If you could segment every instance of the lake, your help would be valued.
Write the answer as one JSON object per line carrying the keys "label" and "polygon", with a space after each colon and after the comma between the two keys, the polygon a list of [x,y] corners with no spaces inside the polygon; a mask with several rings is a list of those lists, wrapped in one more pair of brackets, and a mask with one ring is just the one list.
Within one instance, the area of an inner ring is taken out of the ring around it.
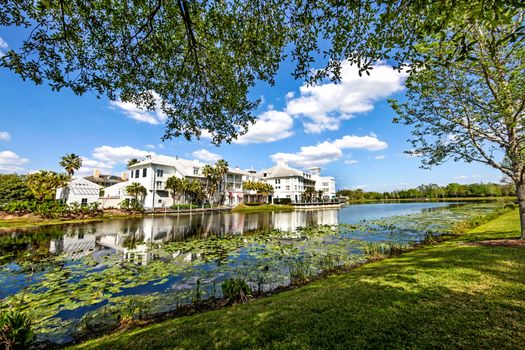
{"label": "lake", "polygon": [[199,300],[222,296],[221,285],[225,279],[233,277],[243,278],[255,292],[265,292],[291,284],[297,271],[313,277],[329,267],[349,265],[364,261],[363,245],[372,242],[395,242],[402,245],[417,243],[430,233],[438,235],[449,231],[459,221],[486,214],[500,208],[502,204],[412,203],[350,205],[340,209],[304,210],[288,212],[232,213],[200,213],[113,220],[83,224],[52,226],[17,231],[0,238],[0,278],[2,306],[17,305],[28,313],[34,322],[38,339],[63,344],[90,330],[111,329],[121,318],[145,318],[175,310],[179,307]]}

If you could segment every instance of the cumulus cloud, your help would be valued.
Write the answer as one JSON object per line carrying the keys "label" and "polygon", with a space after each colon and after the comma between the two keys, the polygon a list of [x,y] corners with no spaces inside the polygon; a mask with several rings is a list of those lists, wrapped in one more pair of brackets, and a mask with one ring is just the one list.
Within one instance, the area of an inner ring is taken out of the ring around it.
{"label": "cumulus cloud", "polygon": [[113,170],[114,163],[109,163],[95,160],[90,158],[82,157],[82,167],[75,173],[79,176],[86,176],[93,175],[94,170],[100,170],[100,172],[105,174],[108,173],[112,173],[112,168]]}
{"label": "cumulus cloud", "polygon": [[250,125],[247,133],[239,137],[234,143],[241,144],[259,143],[272,142],[286,138],[287,138],[293,135],[292,126],[293,128],[293,118],[288,113],[274,110],[268,110],[258,116],[256,122],[252,125]]}
{"label": "cumulus cloud", "polygon": [[5,141],[9,141],[11,137],[9,133],[6,131],[0,131],[0,140]]}
{"label": "cumulus cloud", "polygon": [[278,153],[271,155],[272,161],[277,162],[287,161],[290,165],[304,168],[314,166],[320,166],[335,161],[342,157],[344,149],[362,149],[371,151],[375,151],[387,148],[387,143],[378,139],[376,135],[373,134],[365,136],[361,136],[347,135],[333,141],[325,141],[315,146],[303,146],[299,152],[293,153]]}
{"label": "cumulus cloud", "polygon": [[5,40],[1,37],[0,38],[0,57],[4,55],[4,50],[8,48],[9,46]]}
{"label": "cumulus cloud", "polygon": [[136,149],[130,146],[113,147],[104,145],[99,147],[95,148],[92,154],[93,158],[98,161],[104,162],[113,165],[119,163],[125,164],[129,159],[134,158],[140,159],[145,157],[148,155],[156,154],[153,152]]}
{"label": "cumulus cloud", "polygon": [[345,162],[343,163],[350,165],[356,164],[359,162],[356,160],[349,159],[351,160],[345,160]]}
{"label": "cumulus cloud", "polygon": [[132,102],[116,101],[110,101],[111,107],[120,110],[128,117],[135,120],[153,125],[157,125],[165,122],[167,115],[162,111],[160,97],[156,92],[151,92],[156,101],[156,108],[154,112],[141,108]]}
{"label": "cumulus cloud", "polygon": [[373,158],[377,160],[381,160],[385,159],[385,155],[379,155]]}
{"label": "cumulus cloud", "polygon": [[329,83],[314,85],[304,85],[300,87],[300,96],[294,98],[294,93],[286,94],[287,102],[286,113],[304,118],[303,125],[306,133],[319,133],[326,130],[335,130],[339,129],[341,122],[353,118],[354,114],[367,112],[373,109],[375,102],[403,89],[403,84],[407,73],[399,73],[390,66],[383,63],[376,63],[369,76],[365,75],[359,76],[357,66],[351,65],[347,62],[342,62],[341,81],[337,83]]}
{"label": "cumulus cloud", "polygon": [[24,170],[23,165],[29,162],[29,160],[25,158],[20,157],[15,153],[6,149],[5,151],[0,151],[0,173],[6,173],[19,172]]}
{"label": "cumulus cloud", "polygon": [[202,149],[192,152],[192,156],[198,159],[199,160],[206,162],[215,162],[221,159],[221,155],[214,153],[211,152],[205,149]]}

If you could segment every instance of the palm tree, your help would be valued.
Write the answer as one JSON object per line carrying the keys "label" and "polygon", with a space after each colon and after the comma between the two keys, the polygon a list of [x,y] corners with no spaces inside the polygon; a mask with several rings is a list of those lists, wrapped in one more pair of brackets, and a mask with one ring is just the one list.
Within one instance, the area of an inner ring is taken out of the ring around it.
{"label": "palm tree", "polygon": [[65,169],[69,177],[72,177],[75,171],[80,169],[82,166],[83,161],[82,160],[79,156],[73,153],[69,154],[67,154],[61,158],[61,160],[59,163],[60,166]]}
{"label": "palm tree", "polygon": [[134,197],[136,202],[139,203],[139,197],[141,197],[140,203],[146,195],[147,194],[147,190],[144,186],[139,183],[133,183],[126,187],[126,192],[130,195]]}
{"label": "palm tree", "polygon": [[216,162],[215,167],[215,171],[217,180],[217,184],[220,195],[220,203],[222,204],[224,200],[225,190],[225,175],[227,174],[229,165],[227,161],[221,159]]}
{"label": "palm tree", "polygon": [[307,187],[304,191],[302,195],[302,197],[303,201],[309,203],[313,201],[316,197],[317,195],[317,191],[312,187]]}
{"label": "palm tree", "polygon": [[130,159],[127,162],[127,167],[133,166],[134,165],[140,162],[138,159],[134,158]]}
{"label": "palm tree", "polygon": [[208,197],[208,199],[211,203],[211,199],[215,193],[216,187],[216,173],[214,169],[211,165],[206,164],[203,168],[202,170],[203,174],[206,179],[206,185],[205,190]]}
{"label": "palm tree", "polygon": [[68,180],[68,176],[51,171],[38,171],[40,172],[33,173],[27,176],[26,183],[27,186],[35,198],[39,201],[43,201],[47,199],[53,199],[55,195],[57,188],[63,187],[67,184]]}

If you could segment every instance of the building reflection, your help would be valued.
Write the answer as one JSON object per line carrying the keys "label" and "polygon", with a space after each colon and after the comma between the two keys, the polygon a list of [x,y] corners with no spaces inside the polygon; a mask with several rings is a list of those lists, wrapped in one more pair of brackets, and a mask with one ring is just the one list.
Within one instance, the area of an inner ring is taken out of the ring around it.
{"label": "building reflection", "polygon": [[[251,234],[268,230],[275,229],[282,231],[294,231],[301,227],[306,227],[319,224],[326,225],[338,225],[339,209],[327,209],[325,210],[301,210],[290,212],[232,213],[200,213],[159,217],[147,217],[139,219],[127,219],[77,225],[65,226],[63,237],[51,241],[50,252],[54,254],[63,254],[72,259],[78,259],[91,254],[95,257],[111,254],[116,254],[129,261],[144,265],[151,261],[159,258],[158,253],[150,252],[149,243],[157,243],[201,239],[213,236],[220,236],[228,234]],[[189,254],[185,259],[193,259],[199,257]]]}

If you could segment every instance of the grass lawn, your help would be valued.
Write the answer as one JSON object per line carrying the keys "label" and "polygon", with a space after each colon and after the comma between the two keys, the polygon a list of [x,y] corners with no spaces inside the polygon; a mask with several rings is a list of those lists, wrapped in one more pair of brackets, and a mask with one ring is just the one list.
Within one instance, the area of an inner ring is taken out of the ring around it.
{"label": "grass lawn", "polygon": [[92,222],[135,217],[139,217],[143,214],[125,214],[121,215],[106,215],[98,217],[87,218],[81,219],[53,219],[31,218],[15,218],[4,220],[6,219],[0,219],[0,235],[3,231],[7,232],[11,229],[20,228],[28,228],[42,226],[53,225],[72,224]]}
{"label": "grass lawn", "polygon": [[271,211],[293,211],[294,207],[290,205],[265,204],[250,206],[244,204],[240,204],[232,209],[232,212],[248,212]]}
{"label": "grass lawn", "polygon": [[525,345],[525,247],[480,246],[474,243],[479,240],[518,237],[518,212],[512,212],[452,240],[423,247],[398,256],[365,265],[348,273],[331,276],[300,288],[244,304],[171,320],[126,332],[117,333],[79,345],[80,349],[141,349],[282,348],[290,349],[305,348],[470,348],[519,349]]}

